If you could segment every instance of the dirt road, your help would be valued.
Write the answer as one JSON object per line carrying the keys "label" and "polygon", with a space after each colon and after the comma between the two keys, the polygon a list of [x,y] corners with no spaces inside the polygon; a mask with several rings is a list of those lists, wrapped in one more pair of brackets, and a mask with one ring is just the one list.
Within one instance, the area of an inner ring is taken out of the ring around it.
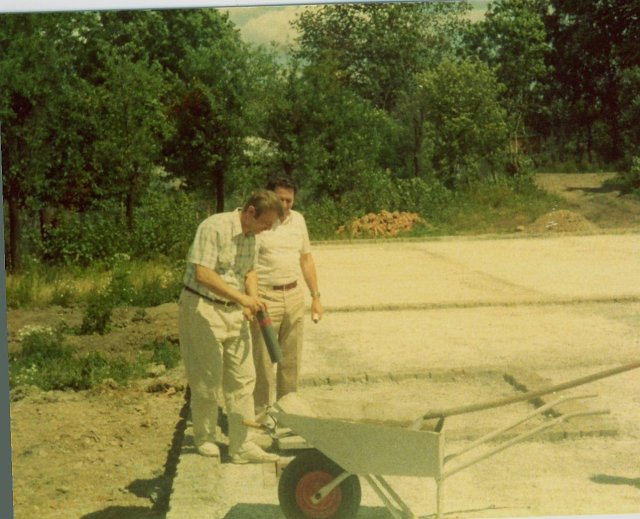
{"label": "dirt road", "polygon": [[619,191],[605,183],[616,175],[612,173],[550,174],[538,174],[536,178],[537,185],[544,190],[558,195],[566,200],[569,204],[569,209],[577,212],[604,230],[619,229],[640,229],[640,200],[631,196],[620,195]]}
{"label": "dirt road", "polygon": [[[637,235],[640,204],[595,185],[576,184],[590,177],[541,177],[540,181],[568,198],[575,197],[576,211],[583,207],[588,218],[608,233],[582,236],[551,234],[549,238],[451,239],[405,244],[407,253],[398,255],[391,245],[366,244],[338,253],[334,245],[319,247],[316,254],[330,311],[322,325],[309,326],[304,376],[349,371],[412,370],[417,364],[443,368],[519,364],[550,380],[559,381],[631,359],[640,348],[640,304],[635,299],[632,266],[616,272],[616,266],[631,254],[640,258]],[[113,519],[163,518],[174,469],[170,452],[179,423],[184,394],[179,372],[160,379],[148,379],[128,388],[105,387],[82,393],[35,393],[11,402],[15,518],[20,519],[80,518]],[[463,517],[622,512],[639,512],[640,409],[638,375],[630,374],[598,384],[597,389],[616,417],[620,435],[614,438],[593,437],[565,442],[535,442],[522,445],[496,467],[463,474],[447,490],[448,509]],[[175,305],[151,309],[149,322],[134,322],[127,310],[120,313],[113,334],[88,340],[85,347],[113,352],[131,351],[157,336],[175,336]],[[9,312],[8,321],[11,336],[26,324],[54,324],[64,318],[71,326],[80,319],[81,309]],[[567,266],[565,252],[577,247],[583,259],[575,269],[553,270],[544,265]],[[506,275],[513,260],[513,244],[535,259]],[[429,293],[411,290],[418,276],[441,289]],[[358,268],[364,258],[375,261],[379,269],[367,273]],[[453,243],[463,253],[452,264],[445,249]],[[400,266],[398,275],[384,287],[376,281]],[[366,519],[384,517],[376,506],[368,505]],[[431,504],[418,505],[421,514],[431,513]],[[494,302],[488,305],[483,294],[490,289]],[[277,508],[265,508],[276,515]]]}

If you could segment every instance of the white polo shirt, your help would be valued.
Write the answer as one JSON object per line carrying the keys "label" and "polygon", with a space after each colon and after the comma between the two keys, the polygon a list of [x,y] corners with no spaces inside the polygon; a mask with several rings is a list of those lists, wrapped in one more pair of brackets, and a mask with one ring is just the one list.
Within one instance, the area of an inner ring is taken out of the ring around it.
{"label": "white polo shirt", "polygon": [[311,252],[309,238],[305,220],[301,213],[291,210],[289,216],[282,222],[278,221],[273,229],[264,231],[256,236],[258,253],[256,264],[256,269],[259,287],[264,288],[288,284],[298,279],[300,272],[300,255]]}

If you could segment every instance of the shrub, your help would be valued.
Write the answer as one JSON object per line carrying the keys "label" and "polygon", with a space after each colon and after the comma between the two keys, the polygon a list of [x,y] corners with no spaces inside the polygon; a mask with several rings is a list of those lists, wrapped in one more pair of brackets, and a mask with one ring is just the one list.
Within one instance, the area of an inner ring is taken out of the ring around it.
{"label": "shrub", "polygon": [[19,354],[13,355],[10,359],[10,373],[9,380],[11,388],[20,385],[35,385],[44,390],[63,389],[67,387],[74,387],[79,377],[79,367],[74,361],[74,350],[63,343],[63,335],[61,330],[53,330],[49,328],[35,327],[22,336],[22,348]]}
{"label": "shrub", "polygon": [[131,305],[135,297],[135,289],[132,284],[130,276],[131,269],[129,256],[125,254],[116,254],[114,257],[110,282],[107,288],[107,292],[106,296],[110,298],[113,307],[120,305]]}
{"label": "shrub", "polygon": [[64,307],[71,307],[76,300],[78,291],[72,283],[59,281],[54,284],[53,291],[51,298],[51,304],[58,305]]}
{"label": "shrub", "polygon": [[95,333],[103,334],[107,333],[110,329],[111,318],[114,306],[113,297],[109,291],[97,291],[90,294],[87,299],[87,305],[80,328],[79,333],[83,335]]}
{"label": "shrub", "polygon": [[68,359],[73,355],[73,351],[63,344],[63,328],[54,329],[47,327],[35,326],[20,333],[22,344],[21,354],[40,365],[51,359]]}
{"label": "shrub", "polygon": [[126,384],[130,379],[140,377],[144,375],[144,366],[139,362],[129,362],[122,358],[109,359],[97,352],[91,352],[86,356],[78,359],[80,370],[80,377],[77,389],[89,389],[96,386],[106,379],[111,379],[122,385]]}
{"label": "shrub", "polygon": [[336,239],[336,231],[340,225],[348,221],[350,215],[345,213],[340,203],[328,197],[324,197],[315,202],[308,205],[300,204],[300,209],[304,214],[310,237],[312,240]]}
{"label": "shrub", "polygon": [[619,174],[613,182],[617,185],[622,193],[627,194],[631,193],[639,197],[640,197],[640,156],[638,157],[633,157],[630,167],[626,170]]}
{"label": "shrub", "polygon": [[183,271],[174,270],[154,277],[146,277],[141,280],[140,286],[136,288],[132,302],[134,306],[150,307],[176,300],[180,292],[182,285],[182,279]]}
{"label": "shrub", "polygon": [[425,218],[432,219],[452,200],[452,193],[436,180],[428,181],[421,178],[414,177],[409,179],[400,179],[398,182],[398,195],[401,201],[400,205],[400,209],[404,211],[416,212]]}
{"label": "shrub", "polygon": [[168,369],[174,368],[180,362],[181,356],[179,348],[175,345],[167,340],[161,340],[157,339],[152,342],[147,344],[143,348],[143,350],[151,352],[151,362],[157,364],[163,364]]}
{"label": "shrub", "polygon": [[351,209],[346,212],[359,214],[370,213],[376,213],[382,210],[392,211],[398,208],[400,204],[400,198],[397,187],[393,179],[389,170],[367,170],[360,173],[358,180],[358,188],[344,194],[341,199],[341,207]]}
{"label": "shrub", "polygon": [[45,238],[42,243],[41,255],[44,260],[51,263],[76,264],[86,266],[112,257],[118,252],[128,252],[129,248],[127,237],[122,228],[119,208],[113,204],[82,213],[75,213],[56,227],[50,226],[46,228]]}
{"label": "shrub", "polygon": [[196,204],[192,198],[184,192],[176,191],[154,191],[148,193],[142,200],[140,206],[137,210],[134,228],[131,238],[131,252],[133,257],[140,259],[157,259],[159,255],[175,259],[184,257],[190,245],[199,222]]}

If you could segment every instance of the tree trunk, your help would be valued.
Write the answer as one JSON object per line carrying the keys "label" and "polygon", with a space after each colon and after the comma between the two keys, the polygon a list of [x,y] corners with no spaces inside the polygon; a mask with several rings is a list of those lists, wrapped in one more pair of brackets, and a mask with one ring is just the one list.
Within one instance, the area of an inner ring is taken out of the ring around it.
{"label": "tree trunk", "polygon": [[134,226],[134,209],[133,196],[130,190],[126,195],[125,203],[127,228],[130,233],[132,233]]}
{"label": "tree trunk", "polygon": [[422,124],[423,126],[423,118],[421,114],[414,116],[413,125],[414,125],[413,132],[414,136],[413,143],[413,163],[414,175],[416,178],[420,177],[422,167],[421,162],[421,153],[423,137]]}
{"label": "tree trunk", "polygon": [[9,218],[9,269],[13,272],[18,272],[21,268],[21,260],[20,237],[21,231],[18,202],[14,198],[10,197],[7,199]]}

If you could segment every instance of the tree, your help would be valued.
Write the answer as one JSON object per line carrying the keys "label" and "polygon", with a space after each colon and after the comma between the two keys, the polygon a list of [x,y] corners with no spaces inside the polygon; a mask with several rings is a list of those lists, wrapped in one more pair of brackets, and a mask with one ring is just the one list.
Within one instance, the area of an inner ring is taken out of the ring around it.
{"label": "tree", "polygon": [[169,170],[178,176],[186,177],[188,187],[215,196],[217,212],[224,210],[225,192],[225,176],[233,169],[242,153],[244,140],[247,135],[247,122],[245,116],[245,101],[250,91],[249,58],[248,50],[226,15],[220,15],[216,10],[169,11],[163,14],[167,27],[168,40],[159,49],[163,49],[161,62],[175,78],[172,94],[171,116],[176,126],[175,136],[165,146],[164,152]]}
{"label": "tree", "polygon": [[630,167],[633,157],[640,157],[640,66],[630,68],[626,69],[623,75],[621,86],[621,130],[624,146],[626,167]]}
{"label": "tree", "polygon": [[465,22],[463,16],[470,8],[466,2],[448,3],[376,4],[331,5],[305,11],[293,22],[300,34],[297,57],[314,66],[326,61],[334,64],[336,75],[334,79],[371,102],[378,108],[393,112],[401,92],[410,91],[415,74],[435,64],[456,46],[454,36]]}
{"label": "tree", "polygon": [[640,4],[634,0],[600,0],[589,2],[551,0],[552,10],[547,20],[553,51],[551,61],[555,71],[556,92],[570,107],[570,118],[562,122],[577,134],[576,146],[579,155],[583,142],[590,160],[595,150],[608,162],[619,160],[623,155],[620,116],[621,112],[620,91],[625,69],[640,65],[640,32],[637,27],[640,22]]}
{"label": "tree", "polygon": [[128,231],[134,231],[134,209],[145,190],[159,159],[162,142],[170,130],[162,101],[166,88],[159,65],[149,65],[144,62],[133,62],[125,58],[114,56],[107,63],[98,89],[97,124],[96,141],[94,146],[93,161],[96,172],[96,183],[99,190],[113,198],[119,198],[125,205]]}
{"label": "tree", "polygon": [[[74,52],[80,37],[74,29],[88,17],[80,12],[69,15],[0,15],[0,118],[3,122],[3,195],[8,207],[9,233],[9,268],[16,271],[21,265],[21,210],[29,204],[36,209],[42,209],[47,201],[60,197],[69,197],[69,187],[74,183],[79,197],[87,185],[83,176],[65,182],[60,181],[67,173],[82,171],[82,143],[87,133],[78,130],[75,103],[80,100],[76,96],[80,83],[73,70]],[[64,111],[72,107],[71,114]],[[52,182],[55,177],[59,182]],[[70,124],[59,124],[63,121]]]}
{"label": "tree", "polygon": [[498,0],[490,4],[483,20],[473,25],[468,34],[467,41],[468,52],[484,61],[493,68],[499,81],[506,87],[503,94],[504,104],[509,116],[515,155],[519,151],[518,138],[527,133],[526,126],[538,124],[544,109],[545,81],[548,73],[545,59],[550,50],[544,21],[549,7],[549,0]]}
{"label": "tree", "polygon": [[320,64],[301,68],[298,62],[282,78],[281,96],[274,100],[265,137],[277,145],[277,153],[280,169],[297,178],[307,191],[315,197],[328,196],[336,199],[347,191],[361,187],[362,176],[378,168],[381,156],[389,140],[392,123],[387,114],[334,79],[338,73],[331,62],[325,61]]}
{"label": "tree", "polygon": [[481,177],[484,169],[495,178],[502,170],[507,140],[506,114],[498,101],[502,88],[487,65],[481,62],[464,60],[459,62],[445,60],[432,71],[422,73],[418,78],[420,99],[425,113],[425,131],[427,144],[424,153],[436,177],[448,188],[453,188],[461,184],[468,184]]}

